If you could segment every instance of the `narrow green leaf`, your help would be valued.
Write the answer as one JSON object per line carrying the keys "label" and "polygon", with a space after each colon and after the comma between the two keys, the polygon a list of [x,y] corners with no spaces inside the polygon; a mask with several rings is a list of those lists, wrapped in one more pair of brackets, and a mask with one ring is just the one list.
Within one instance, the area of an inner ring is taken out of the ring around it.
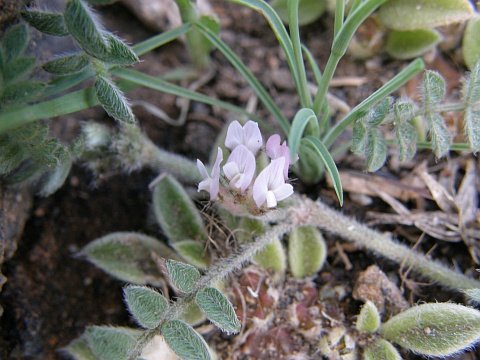
{"label": "narrow green leaf", "polygon": [[138,323],[141,326],[147,329],[154,329],[160,325],[163,315],[168,307],[168,302],[166,298],[154,290],[144,286],[127,285],[123,290],[126,303],[128,307],[129,311]]}
{"label": "narrow green leaf", "polygon": [[218,290],[210,286],[199,291],[196,295],[196,303],[212,323],[228,334],[233,333],[239,333],[241,326],[241,324],[230,301]]}
{"label": "narrow green leaf", "polygon": [[208,349],[208,347],[204,339],[191,327],[185,323],[179,320],[173,320],[165,323],[161,329],[161,333],[168,345],[175,353],[178,356],[183,360],[209,360],[212,358]]}
{"label": "narrow green leaf", "polygon": [[334,188],[340,204],[342,207],[343,203],[343,192],[339,173],[336,165],[331,155],[328,150],[321,141],[317,138],[311,136],[307,136],[306,138],[302,139],[302,142],[309,144],[319,157],[321,159],[332,179]]}
{"label": "narrow green leaf", "polygon": [[49,35],[60,36],[65,36],[69,34],[68,30],[65,24],[64,19],[62,14],[45,12],[32,9],[28,9],[25,11],[21,12],[22,17],[29,23],[29,25],[34,27],[38,30],[44,33]]}
{"label": "narrow green leaf", "polygon": [[364,360],[401,360],[403,359],[399,353],[393,345],[389,342],[383,339],[377,339],[372,343],[367,345],[367,346],[364,350]]}
{"label": "narrow green leaf", "polygon": [[386,161],[387,151],[385,140],[380,130],[376,129],[370,129],[368,132],[366,151],[366,169],[371,172],[374,172],[381,168]]}
{"label": "narrow green leaf", "polygon": [[358,156],[364,156],[366,152],[367,134],[367,125],[365,124],[366,120],[366,116],[361,118],[357,119],[353,127],[352,145],[351,149],[354,154]]}
{"label": "narrow green leaf", "polygon": [[[220,30],[220,24],[219,20],[216,16],[206,15],[201,15],[198,20],[207,27],[214,33],[218,34]],[[201,36],[201,43],[200,45],[203,53],[207,54],[211,51],[212,47],[212,43],[206,38],[202,35]]]}
{"label": "narrow green leaf", "polygon": [[187,264],[177,261],[168,259],[170,260],[166,260],[166,267],[170,278],[174,286],[180,290],[185,293],[189,293],[195,290],[196,284],[200,277],[200,273],[196,268],[191,265]]}
{"label": "narrow green leaf", "polygon": [[104,56],[108,53],[108,44],[105,38],[104,32],[96,16],[86,3],[81,0],[69,0],[66,5],[64,13],[64,18],[66,26],[69,32],[86,53],[94,57],[102,58]]}
{"label": "narrow green leaf", "polygon": [[290,151],[290,156],[294,160],[297,153],[298,155],[300,143],[305,129],[307,125],[311,122],[318,123],[318,119],[312,109],[306,108],[301,108],[296,114],[292,122],[291,128],[288,137],[288,143]]}
{"label": "narrow green leaf", "polygon": [[456,304],[448,303],[429,303],[413,307],[395,316],[381,326],[380,332],[385,339],[392,341],[405,348],[422,355],[444,357],[457,353],[475,344],[480,338],[480,312],[475,309]]}
{"label": "narrow green leaf", "polygon": [[444,79],[437,71],[426,70],[424,73],[422,82],[421,93],[425,106],[428,109],[432,105],[438,104],[442,101],[445,96],[446,92],[446,84]]}
{"label": "narrow green leaf", "polygon": [[379,126],[383,121],[387,115],[390,109],[393,102],[393,98],[389,96],[382,100],[379,104],[369,115],[366,119],[367,122],[369,126],[374,127]]}
{"label": "narrow green leaf", "polygon": [[303,278],[314,275],[323,267],[327,254],[327,247],[323,236],[317,228],[309,226],[295,227],[290,233],[288,243],[288,256],[290,271],[295,278]]}
{"label": "narrow green leaf", "polygon": [[376,332],[380,325],[380,316],[377,308],[373,302],[367,301],[362,308],[357,318],[356,325],[356,329],[361,332],[367,332],[371,333]]}
{"label": "narrow green leaf", "polygon": [[408,30],[402,31],[394,30],[389,33],[387,41],[385,45],[385,51],[391,56],[396,59],[402,60],[411,59],[421,56],[437,46],[443,40],[443,36],[437,31],[433,29],[419,29],[415,30]]}
{"label": "narrow green leaf", "polygon": [[412,159],[415,154],[417,150],[417,146],[418,134],[416,128],[408,121],[399,121],[395,123],[395,138],[397,146],[399,159],[401,162],[406,161]]}
{"label": "narrow green leaf", "polygon": [[[312,23],[319,18],[325,12],[327,5],[327,1],[313,0],[300,0],[299,5],[298,18],[298,24],[302,26]],[[284,23],[288,24],[288,5],[287,7],[288,0],[276,0],[271,4],[278,14]]]}
{"label": "narrow green leaf", "polygon": [[102,76],[97,76],[94,85],[96,95],[100,103],[107,113],[116,120],[128,123],[134,123],[135,119],[130,106],[122,91],[110,80]]}
{"label": "narrow green leaf", "polygon": [[[213,33],[210,29],[201,23],[195,24],[205,37],[220,51],[245,79],[255,92],[264,105],[276,119],[281,127],[285,134],[288,134],[290,125],[285,117],[270,95],[253,74],[240,59],[217,34]],[[258,3],[262,4],[262,7],[270,5],[262,1],[261,2],[255,1]],[[233,0],[234,2],[243,3],[241,0]],[[293,50],[290,49],[291,55],[293,58]],[[278,18],[278,21],[281,25],[281,22]],[[286,31],[283,27],[283,31],[286,32]],[[291,40],[290,43],[291,48]]]}
{"label": "narrow green leaf", "polygon": [[163,282],[163,276],[158,266],[153,257],[162,258],[171,258],[181,260],[171,249],[156,239],[142,234],[131,232],[116,232],[94,240],[81,250],[79,255],[84,257],[89,261],[109,274],[123,281],[135,284],[144,285],[148,283],[157,286],[161,286]]}
{"label": "narrow green leaf", "polygon": [[378,14],[381,21],[387,28],[398,30],[410,30],[432,28],[440,26],[444,26],[469,19],[473,13],[473,8],[471,3],[467,0],[390,0],[379,9]]}
{"label": "narrow green leaf", "polygon": [[97,357],[98,359],[105,360],[127,360],[130,352],[135,348],[136,342],[141,333],[140,331],[128,328],[99,326],[91,326],[86,329],[85,334],[88,344],[92,351]]}
{"label": "narrow green leaf", "polygon": [[27,45],[28,41],[28,32],[25,23],[21,23],[8,28],[3,36],[2,41],[2,47],[4,56],[4,60],[6,64],[15,59],[19,57],[24,51]]}
{"label": "narrow green leaf", "polygon": [[87,339],[85,335],[80,336],[82,337],[77,338],[72,341],[65,347],[59,350],[72,358],[76,360],[98,360],[98,359],[90,348]]}
{"label": "narrow green leaf", "polygon": [[278,273],[283,274],[286,269],[286,256],[283,244],[278,237],[276,237],[271,241],[260,251],[256,253],[253,259],[254,262],[259,265],[266,269],[275,271]]}
{"label": "narrow green leaf", "polygon": [[46,71],[53,74],[60,75],[64,75],[76,73],[83,69],[89,64],[89,60],[87,56],[82,53],[77,54],[73,54],[60,57],[46,62],[42,64],[42,68]]}
{"label": "narrow green leaf", "polygon": [[194,203],[188,195],[182,185],[173,177],[169,175],[164,175],[156,184],[153,190],[153,206],[155,215],[157,220],[168,239],[172,243],[189,239],[198,240],[204,240],[206,237],[206,232],[202,218]]}
{"label": "narrow green leaf", "polygon": [[0,108],[4,108],[10,106],[22,104],[22,103],[33,100],[45,87],[44,83],[36,81],[23,81],[25,82],[15,83],[10,85],[5,88],[3,92],[0,96]]}
{"label": "narrow green leaf", "polygon": [[477,14],[468,21],[463,34],[462,47],[462,51],[465,62],[468,68],[472,70],[475,68],[480,61],[480,39],[478,35],[480,32],[480,15]]}
{"label": "narrow green leaf", "polygon": [[474,153],[480,152],[480,111],[476,111],[472,110],[469,106],[465,111],[464,116],[464,131],[467,137],[470,146],[470,150]]}
{"label": "narrow green leaf", "polygon": [[19,82],[33,71],[36,61],[36,57],[18,57],[8,63],[5,67],[3,76],[4,78],[4,86],[14,82]]}
{"label": "narrow green leaf", "polygon": [[440,114],[434,113],[430,113],[426,115],[426,119],[429,126],[429,132],[432,144],[433,150],[437,158],[440,158],[447,154],[451,141],[451,135],[449,130],[443,118]]}
{"label": "narrow green leaf", "polygon": [[207,269],[210,263],[210,258],[209,254],[205,250],[205,246],[204,242],[197,240],[190,240],[186,240],[178,241],[170,244],[175,250],[177,254],[181,256],[185,260],[189,263],[200,269],[205,270]]}
{"label": "narrow green leaf", "polygon": [[467,73],[463,81],[461,93],[462,95],[462,101],[466,104],[470,106],[476,103],[480,102],[480,61],[474,66],[473,66],[471,71]]}

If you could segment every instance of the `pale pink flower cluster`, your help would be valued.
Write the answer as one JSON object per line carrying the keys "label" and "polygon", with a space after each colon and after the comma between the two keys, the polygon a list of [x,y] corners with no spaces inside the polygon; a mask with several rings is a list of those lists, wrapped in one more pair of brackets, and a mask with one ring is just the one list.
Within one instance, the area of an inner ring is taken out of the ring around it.
{"label": "pale pink flower cluster", "polygon": [[[223,174],[222,180],[220,167],[223,160],[223,152],[219,146],[216,159],[210,175],[201,161],[197,159],[197,166],[203,179],[198,186],[198,191],[204,190],[210,192],[210,200],[224,200],[222,194],[229,194],[238,195],[247,202],[251,198],[259,209],[276,207],[278,202],[287,198],[293,194],[293,187],[288,182],[288,169],[292,162],[289,149],[285,141],[281,143],[280,135],[274,134],[266,142],[265,152],[272,161],[256,176],[257,163],[256,159],[260,153],[263,143],[261,134],[257,123],[249,120],[243,127],[237,120],[229,125],[224,145],[231,151],[226,163],[222,166]],[[220,191],[224,189],[229,191]]]}

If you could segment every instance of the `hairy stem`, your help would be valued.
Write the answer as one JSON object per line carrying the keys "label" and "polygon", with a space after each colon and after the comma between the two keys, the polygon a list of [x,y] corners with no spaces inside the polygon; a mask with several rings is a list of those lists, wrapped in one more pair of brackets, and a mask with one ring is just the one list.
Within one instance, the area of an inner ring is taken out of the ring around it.
{"label": "hairy stem", "polygon": [[307,225],[316,226],[322,229],[333,233],[359,246],[367,249],[383,257],[400,264],[410,267],[416,272],[427,278],[432,280],[443,286],[457,290],[464,290],[480,287],[480,281],[468,277],[458,272],[454,271],[435,261],[427,259],[423,254],[415,252],[406,246],[394,241],[390,237],[383,235],[356,221],[334,210],[319,202],[314,202],[310,200],[304,200],[300,205],[297,215],[299,217],[298,225]]}

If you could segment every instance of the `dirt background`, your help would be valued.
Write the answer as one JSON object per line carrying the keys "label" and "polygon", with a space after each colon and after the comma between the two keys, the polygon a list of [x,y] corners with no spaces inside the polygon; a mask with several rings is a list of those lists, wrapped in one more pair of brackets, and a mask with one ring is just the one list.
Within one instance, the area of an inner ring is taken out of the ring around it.
{"label": "dirt background", "polygon": [[[115,231],[138,231],[161,238],[161,231],[151,218],[149,182],[158,174],[145,170],[128,175],[112,174],[99,183],[82,165],[75,165],[65,185],[50,198],[34,197],[32,188],[20,193],[16,189],[1,188],[4,226],[2,230],[5,250],[5,261],[1,270],[8,279],[0,294],[0,304],[4,310],[0,323],[0,359],[64,359],[58,350],[83,333],[85,326],[103,324],[136,327],[126,311],[122,298],[122,282],[113,279],[75,255],[78,251],[94,239]],[[221,36],[237,53],[270,92],[287,118],[293,118],[298,106],[293,84],[282,52],[263,17],[253,11],[219,0],[211,2],[221,21]],[[170,126],[140,108],[135,110],[140,126],[161,147],[193,159],[207,160],[213,140],[224,122],[232,118],[232,114],[192,102],[186,124],[181,127]],[[334,236],[327,236],[328,244],[332,246],[327,265],[311,283],[316,290],[343,285],[350,293],[359,273],[372,264],[377,264],[389,275],[397,276],[398,267],[341,243]],[[353,107],[392,77],[405,64],[380,55],[366,61],[358,61],[348,55],[340,63],[335,77],[366,77],[360,85],[334,87],[331,93]],[[217,74],[200,91],[244,108],[253,92],[219,52],[212,55]],[[156,34],[120,3],[98,9],[106,27],[132,44]],[[189,56],[181,42],[174,42],[145,55],[135,68],[156,76],[188,62]],[[326,62],[332,37],[333,19],[328,15],[302,29],[302,39],[309,47],[323,68]],[[465,272],[474,274],[475,266],[464,244],[439,242],[427,237],[421,245],[422,251],[428,251],[435,245],[435,257],[450,264],[456,264]],[[81,122],[87,120],[110,122],[102,109],[95,108],[52,120],[52,131],[66,141],[71,140],[78,133]],[[422,301],[463,301],[458,295],[433,286],[417,286],[413,283],[406,285],[404,297],[411,303]],[[129,98],[149,101],[160,107],[172,117],[179,115],[175,97],[140,88],[128,94]],[[455,97],[455,88],[463,68],[457,62],[454,50],[433,56],[430,68],[443,68],[453,86],[450,96]],[[31,51],[43,59],[69,48],[69,43],[34,32]],[[363,205],[347,197],[342,211],[363,220],[368,211],[385,212],[392,211],[380,200],[374,197],[369,205]],[[343,299],[332,303],[330,308],[342,313],[347,323],[353,324],[361,303],[349,294]],[[320,197],[328,204],[336,207],[335,195],[325,182],[314,186],[306,186],[297,181],[296,188],[314,198]],[[223,358],[249,359],[229,353],[236,340],[211,331],[207,335],[207,340],[217,343]],[[407,242],[420,236],[420,232],[400,226],[382,226],[380,230],[389,232]],[[391,164],[380,171],[388,178],[400,179],[417,164],[396,167]],[[338,163],[340,169],[362,170],[363,161],[346,154]],[[279,289],[295,299],[295,291],[306,285],[288,279]],[[340,245],[353,266],[348,270],[337,250]],[[434,157],[423,153],[416,161],[426,160],[435,165]],[[453,359],[474,359],[477,355],[473,351]],[[271,121],[260,104],[255,112]],[[288,316],[281,320],[289,323]],[[435,208],[431,201],[427,207]],[[416,358],[410,354],[404,358]]]}

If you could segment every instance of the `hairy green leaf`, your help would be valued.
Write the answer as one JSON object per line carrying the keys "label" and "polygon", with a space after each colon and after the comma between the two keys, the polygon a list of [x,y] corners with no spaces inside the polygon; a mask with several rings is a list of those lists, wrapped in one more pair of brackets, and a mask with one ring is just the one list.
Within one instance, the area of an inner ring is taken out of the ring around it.
{"label": "hairy green leaf", "polygon": [[49,35],[60,36],[65,36],[69,34],[68,30],[65,24],[64,19],[62,14],[45,12],[32,9],[28,9],[25,11],[21,12],[22,17],[32,26],[38,30],[44,33]]}
{"label": "hairy green leaf", "polygon": [[62,353],[65,353],[75,360],[98,360],[98,356],[97,358],[90,347],[89,347],[87,338],[84,334],[81,337],[77,338],[72,341],[64,348],[60,349]]}
{"label": "hairy green leaf", "polygon": [[207,269],[210,263],[210,258],[209,254],[205,250],[205,243],[198,240],[192,240],[188,239],[186,240],[178,241],[170,244],[176,251],[178,255],[179,255],[189,263],[200,269],[204,270]]}
{"label": "hairy green leaf", "polygon": [[110,116],[117,120],[131,124],[135,122],[135,119],[130,106],[122,91],[109,79],[102,76],[97,76],[94,85],[96,95],[101,105]]}
{"label": "hairy green leaf", "polygon": [[278,273],[284,273],[286,268],[286,257],[284,247],[282,243],[278,237],[276,237],[260,251],[256,253],[253,259],[254,262],[259,265],[266,269],[275,271]]}
{"label": "hairy green leaf", "polygon": [[123,289],[125,301],[126,301],[129,311],[133,316],[139,325],[147,329],[154,329],[160,324],[162,317],[168,306],[168,302],[166,298],[154,290],[144,286],[140,286],[128,285]]}
{"label": "hairy green leaf", "polygon": [[181,184],[173,177],[169,175],[164,175],[156,184],[153,190],[153,207],[156,218],[162,229],[171,243],[190,239],[203,241],[206,237],[206,232],[202,218],[195,205]]}
{"label": "hairy green leaf", "polygon": [[426,108],[428,109],[431,105],[437,104],[441,102],[445,96],[446,92],[446,84],[444,79],[437,71],[425,70],[423,77],[421,91],[421,95]]}
{"label": "hairy green leaf", "polygon": [[137,56],[133,50],[128,46],[118,37],[108,33],[107,32],[104,36],[108,45],[108,51],[104,54],[98,54],[96,57],[101,60],[113,64],[126,66],[136,64],[139,60]]}
{"label": "hairy green leaf", "polygon": [[414,156],[417,150],[417,146],[418,134],[416,128],[408,121],[402,121],[400,120],[395,123],[395,138],[397,146],[399,159],[401,162],[409,160]]}
{"label": "hairy green leaf", "polygon": [[362,156],[365,155],[366,151],[367,136],[367,132],[366,117],[363,117],[356,120],[354,124],[353,131],[352,141],[352,145],[351,149],[354,154],[358,156]]}
{"label": "hairy green leaf", "polygon": [[166,267],[170,278],[174,286],[180,290],[185,293],[189,293],[195,290],[196,284],[200,277],[200,273],[194,266],[177,261],[168,259],[170,260],[166,260]]}
{"label": "hairy green leaf", "polygon": [[478,13],[468,21],[465,29],[463,34],[462,47],[463,56],[466,64],[469,69],[473,70],[477,65],[480,61],[480,39],[478,35],[480,32],[480,16]]}
{"label": "hairy green leaf", "polygon": [[64,56],[50,60],[42,64],[42,68],[46,71],[53,74],[60,75],[64,75],[76,73],[80,71],[86,67],[89,63],[88,56],[82,53],[77,54],[73,54]]}
{"label": "hairy green leaf", "polygon": [[473,8],[471,3],[467,0],[390,0],[380,7],[378,14],[381,21],[387,28],[398,30],[409,30],[433,28],[440,26],[444,26],[469,19],[473,13]]}
{"label": "hairy green leaf", "polygon": [[5,67],[3,76],[4,78],[4,86],[8,85],[14,82],[18,82],[24,78],[32,72],[34,68],[36,61],[36,57],[18,57],[8,63]]}
{"label": "hairy green leaf", "polygon": [[383,339],[377,339],[372,343],[367,345],[363,352],[364,360],[401,360],[403,359],[399,353],[393,345],[389,342]]}
{"label": "hairy green leaf", "polygon": [[392,31],[388,34],[388,38],[385,47],[386,52],[395,59],[403,60],[416,58],[423,55],[432,49],[442,41],[443,41],[443,36],[437,31],[433,29],[418,29],[416,30],[410,30],[400,31],[396,30]]}
{"label": "hairy green leaf", "polygon": [[441,158],[449,151],[449,147],[451,142],[451,135],[449,130],[443,118],[440,114],[434,113],[430,113],[426,115],[426,119],[429,126],[429,132],[432,144],[433,150],[437,158]]}
{"label": "hairy green leaf", "polygon": [[469,106],[474,104],[480,102],[480,61],[474,66],[473,66],[471,71],[467,73],[463,81],[461,95],[462,93],[462,101]]}
{"label": "hairy green leaf", "polygon": [[28,33],[26,25],[24,23],[20,23],[9,28],[7,30],[3,36],[2,41],[2,46],[4,57],[4,61],[7,65],[11,61],[19,57],[24,51],[28,43]]}
{"label": "hairy green leaf", "polygon": [[467,137],[470,147],[470,148],[473,153],[477,153],[480,149],[480,111],[474,111],[470,107],[465,110],[464,117],[464,131]]}
{"label": "hairy green leaf", "polygon": [[223,331],[229,333],[239,333],[241,326],[241,324],[234,310],[233,306],[227,298],[217,289],[210,287],[206,287],[198,292],[196,295],[196,302],[200,309],[205,313],[209,320]]}
{"label": "hairy green leaf", "polygon": [[368,135],[366,149],[366,169],[371,172],[375,172],[383,166],[386,160],[387,152],[386,144],[383,135],[380,130],[375,128],[368,131]]}
{"label": "hairy green leaf", "polygon": [[[317,0],[299,0],[298,17],[298,24],[302,26],[312,23],[320,17],[325,11],[327,6],[327,1]],[[288,0],[275,0],[271,5],[276,11],[284,23],[288,24]]]}
{"label": "hairy green leaf", "polygon": [[323,267],[327,254],[327,247],[323,236],[317,228],[309,226],[295,227],[290,233],[288,243],[288,257],[290,269],[293,276],[297,278],[303,278],[314,275]]}
{"label": "hairy green leaf", "polygon": [[89,346],[98,359],[105,360],[127,360],[130,352],[135,348],[136,342],[142,332],[137,330],[126,328],[102,326],[88,326],[85,332],[85,336]]}
{"label": "hairy green leaf", "polygon": [[142,285],[149,283],[156,286],[161,286],[163,277],[154,258],[173,258],[179,260],[179,257],[168,247],[156,239],[142,234],[131,232],[116,232],[94,240],[81,250],[80,255],[85,257],[89,261],[106,272],[115,277],[126,282]]}
{"label": "hairy green leaf", "polygon": [[399,345],[422,355],[444,357],[457,353],[475,344],[480,338],[480,312],[475,309],[456,304],[448,303],[429,303],[413,307],[395,316],[381,326],[380,331],[383,337],[388,340],[393,341]]}
{"label": "hairy green leaf", "polygon": [[44,83],[37,81],[22,81],[24,82],[14,83],[6,87],[3,92],[0,96],[0,109],[2,109],[10,106],[19,105],[25,102],[32,100],[39,95],[42,90],[44,90],[46,85]]}
{"label": "hairy green leaf", "polygon": [[191,327],[185,323],[179,320],[173,320],[165,323],[161,329],[161,333],[168,345],[175,353],[178,356],[183,360],[210,360],[211,356],[204,339]]}
{"label": "hairy green leaf", "polygon": [[412,121],[415,116],[416,106],[414,102],[410,99],[408,98],[404,98],[406,99],[398,99],[395,103],[393,110],[395,118],[395,122]]}
{"label": "hairy green leaf", "polygon": [[383,122],[389,111],[393,102],[393,98],[391,97],[386,97],[386,98],[382,100],[376,108],[372,111],[370,113],[366,120],[369,126],[374,127],[378,126]]}
{"label": "hairy green leaf", "polygon": [[86,53],[97,58],[101,58],[107,54],[109,49],[109,46],[106,40],[104,31],[99,21],[96,16],[87,4],[81,0],[69,0],[66,5],[64,13],[65,24],[69,32]]}
{"label": "hairy green leaf", "polygon": [[480,304],[480,288],[474,288],[472,289],[468,289],[464,291],[465,294],[468,300],[471,301],[476,304]]}
{"label": "hairy green leaf", "polygon": [[64,157],[58,165],[50,172],[42,185],[41,189],[39,190],[38,194],[45,197],[50,196],[63,186],[70,172],[72,165],[72,157]]}
{"label": "hairy green leaf", "polygon": [[373,333],[379,328],[380,324],[380,316],[377,308],[373,302],[367,300],[367,301],[362,308],[357,318],[356,325],[356,329],[361,332],[366,332]]}

